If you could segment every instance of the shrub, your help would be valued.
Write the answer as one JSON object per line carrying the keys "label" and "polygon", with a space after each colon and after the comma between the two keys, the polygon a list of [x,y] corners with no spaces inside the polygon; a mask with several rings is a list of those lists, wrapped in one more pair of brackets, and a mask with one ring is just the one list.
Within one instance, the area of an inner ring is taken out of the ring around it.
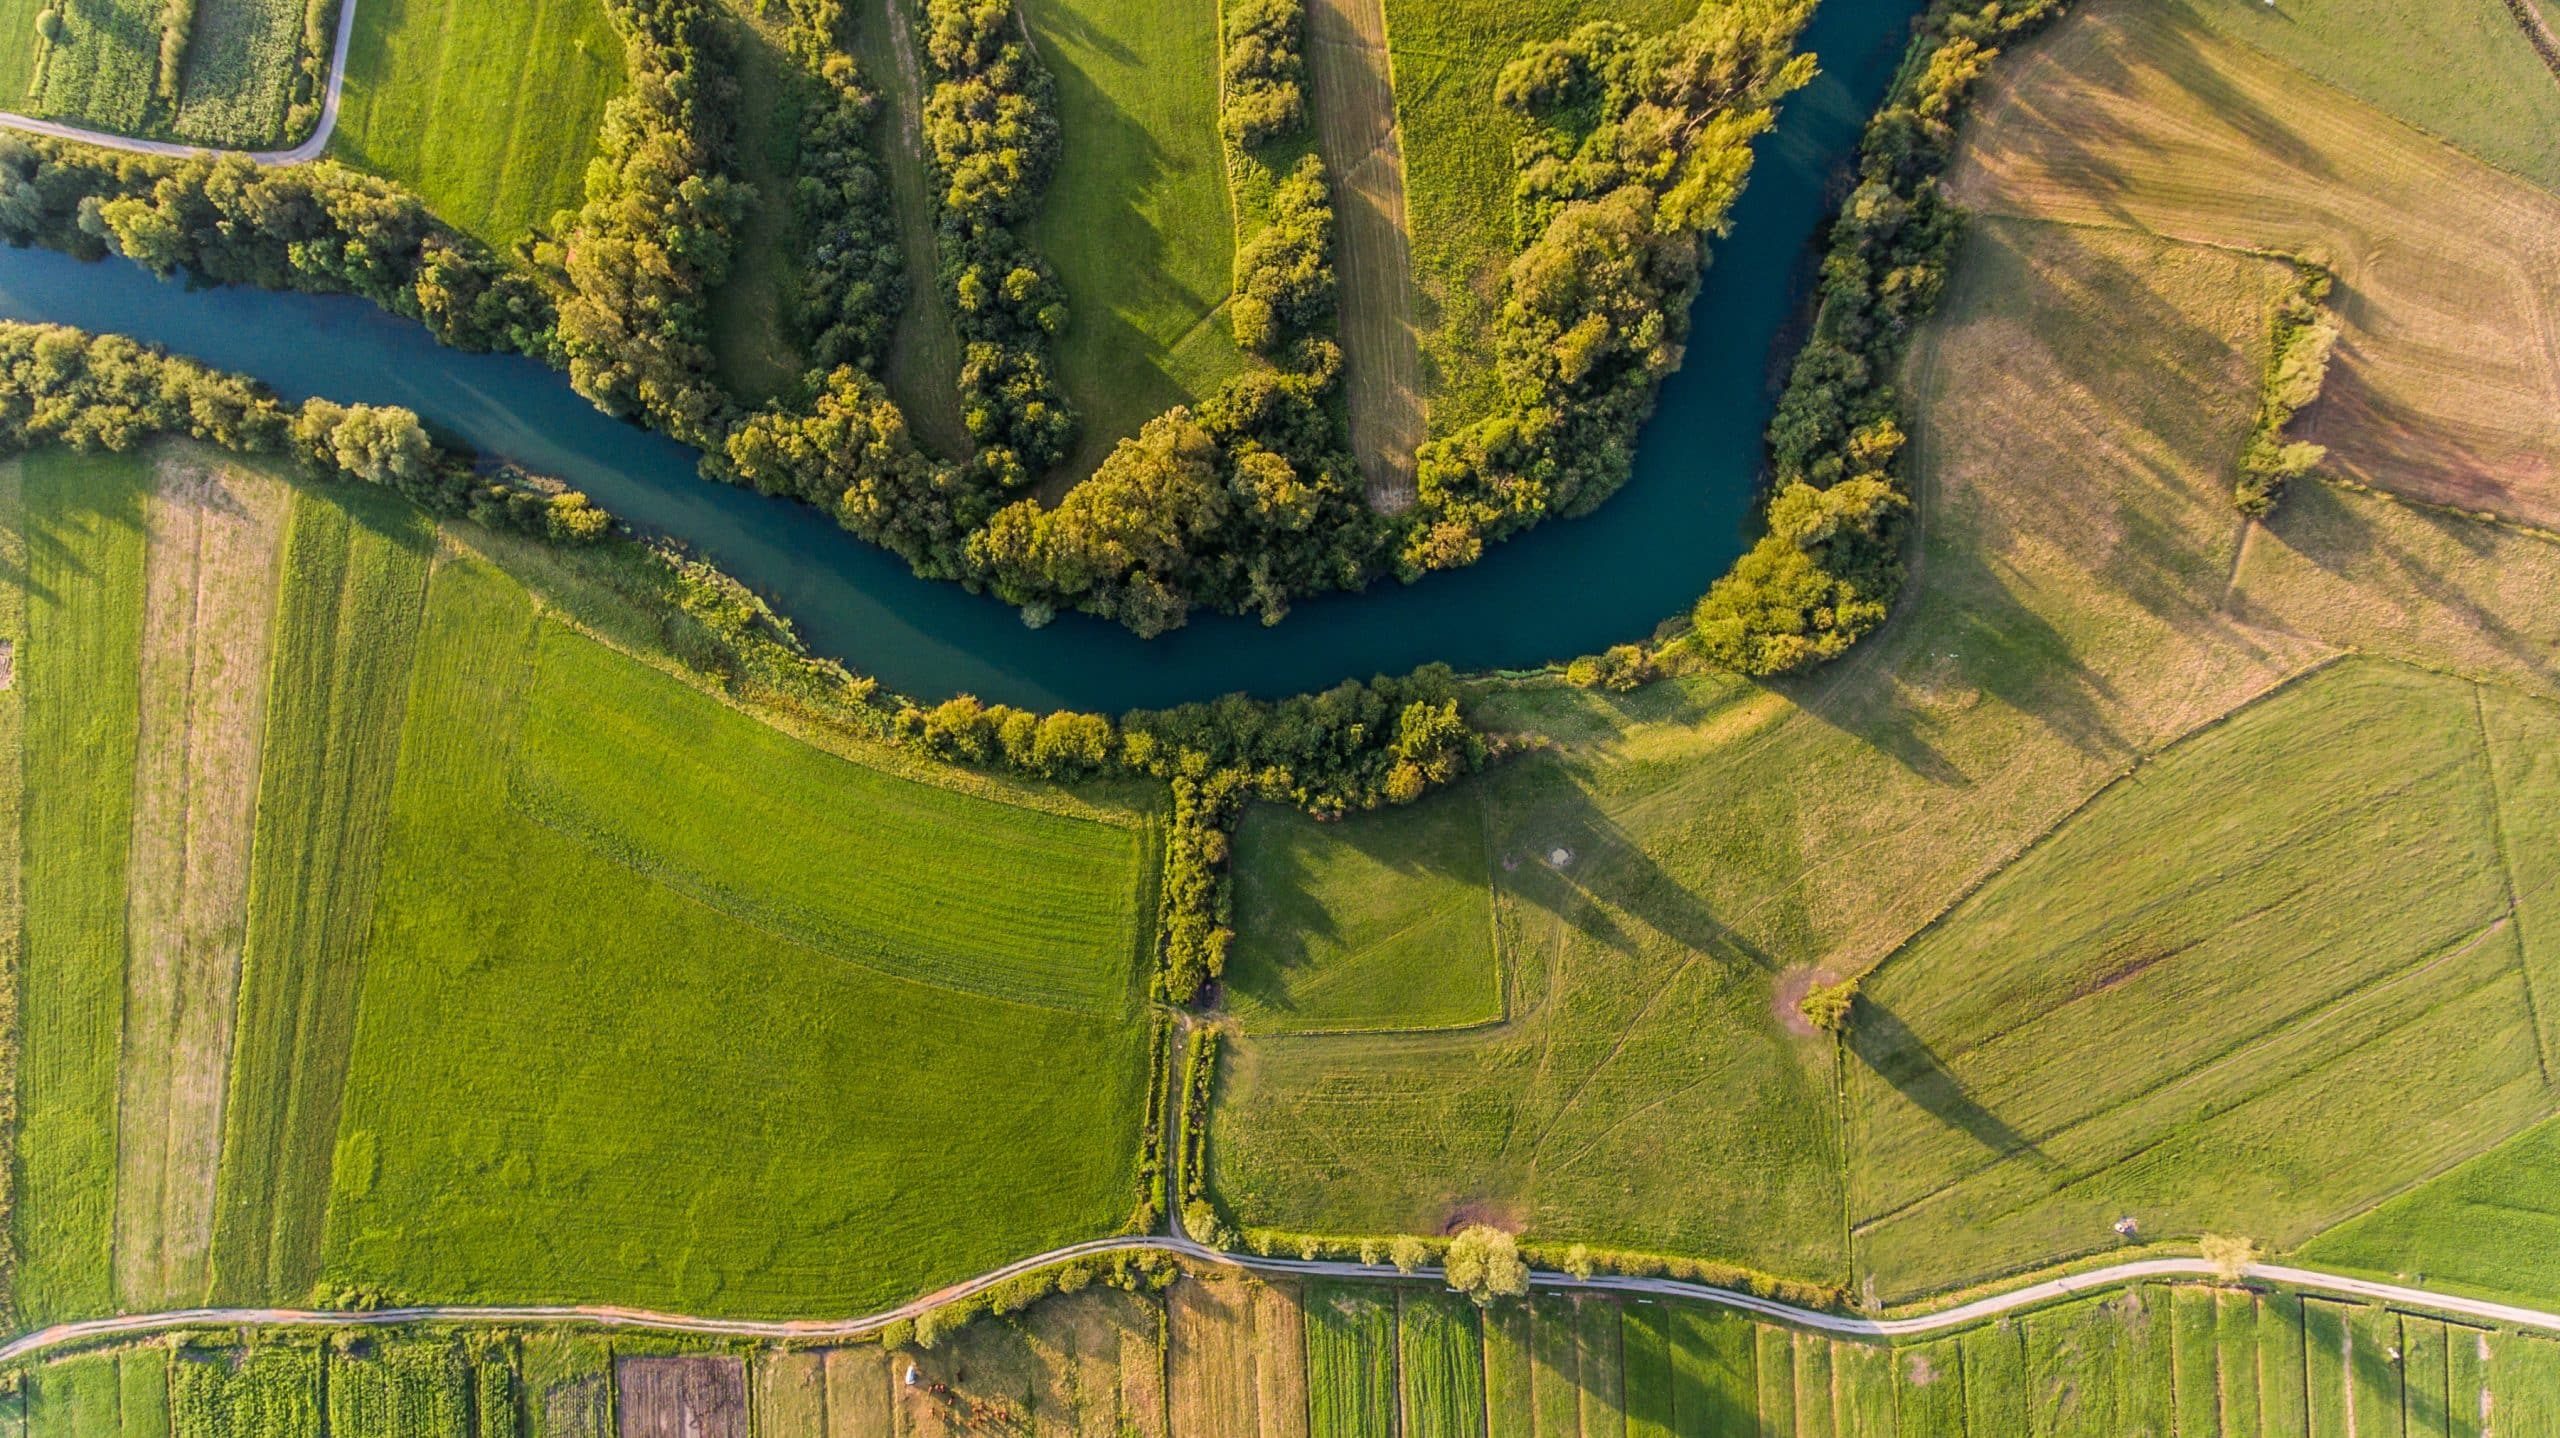
{"label": "shrub", "polygon": [[1248,150],[1303,130],[1307,124],[1304,48],[1305,0],[1236,0],[1227,7],[1227,46],[1222,60],[1220,114],[1222,128],[1231,142]]}
{"label": "shrub", "polygon": [[1799,1014],[1816,1029],[1836,1033],[1846,1029],[1860,986],[1860,977],[1855,975],[1837,982],[1809,987],[1798,1003]]}
{"label": "shrub", "polygon": [[1516,1239],[1510,1233],[1485,1225],[1472,1225],[1453,1238],[1442,1261],[1448,1285],[1481,1306],[1489,1306],[1499,1298],[1525,1295],[1529,1288],[1529,1268],[1519,1255]]}

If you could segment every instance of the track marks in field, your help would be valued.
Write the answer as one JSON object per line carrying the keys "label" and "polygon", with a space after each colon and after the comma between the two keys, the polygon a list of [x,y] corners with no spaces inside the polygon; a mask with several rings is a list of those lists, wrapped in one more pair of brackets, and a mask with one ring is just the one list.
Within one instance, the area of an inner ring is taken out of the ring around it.
{"label": "track marks in field", "polygon": [[188,1303],[203,1296],[211,1238],[215,1179],[243,926],[277,577],[290,492],[281,482],[249,471],[206,467],[190,458],[163,455],[146,516],[145,594],[127,917],[129,947],[118,1124],[117,1291],[125,1305],[144,1308]]}
{"label": "track marks in field", "polygon": [[1308,20],[1311,72],[1320,153],[1331,178],[1337,225],[1335,261],[1340,284],[1346,401],[1353,444],[1371,507],[1392,514],[1414,502],[1414,455],[1424,436],[1420,350],[1413,312],[1404,165],[1387,44],[1383,0],[1312,0]]}
{"label": "track marks in field", "polygon": [[2207,244],[2308,253],[2331,262],[2342,282],[2330,302],[2345,326],[2324,396],[2301,416],[2301,436],[2328,446],[2327,473],[2428,501],[2560,525],[2560,240],[2560,197],[2489,166],[2342,93],[2219,37],[2173,7],[2121,4],[2092,8],[1996,77],[1949,187],[1969,206],[1998,214],[2125,228]]}

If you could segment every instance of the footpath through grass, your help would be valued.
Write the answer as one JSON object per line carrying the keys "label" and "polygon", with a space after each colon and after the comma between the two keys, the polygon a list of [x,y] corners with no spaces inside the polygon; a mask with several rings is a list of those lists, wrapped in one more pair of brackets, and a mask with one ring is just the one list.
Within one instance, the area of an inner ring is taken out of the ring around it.
{"label": "footpath through grass", "polygon": [[340,120],[328,150],[331,157],[397,181],[420,193],[439,217],[501,251],[582,198],[584,173],[605,104],[623,84],[623,45],[596,0],[551,0],[523,4],[470,0],[356,0],[360,7],[349,52]]}

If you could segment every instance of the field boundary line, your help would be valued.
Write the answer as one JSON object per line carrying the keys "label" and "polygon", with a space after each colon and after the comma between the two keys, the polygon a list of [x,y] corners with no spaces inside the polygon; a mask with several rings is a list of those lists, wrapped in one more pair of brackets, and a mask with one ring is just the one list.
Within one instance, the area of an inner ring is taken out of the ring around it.
{"label": "field boundary line", "polygon": [[2517,931],[2517,970],[2528,1021],[2532,1027],[2537,1068],[2547,1097],[2552,1091],[2550,1063],[2546,1048],[2546,1035],[2532,979],[2531,950],[2525,938],[2524,911],[2510,839],[2497,751],[2485,713],[2485,687],[2475,684],[2472,690],[2476,734],[2479,742],[2492,820],[2492,831],[2500,861],[2501,877],[2511,919]]}
{"label": "field boundary line", "polygon": [[[712,1318],[609,1305],[422,1305],[359,1311],[265,1308],[194,1308],[62,1323],[21,1335],[0,1348],[0,1365],[94,1342],[194,1328],[381,1327],[424,1322],[560,1325],[789,1342],[850,1341],[1056,1263],[1117,1252],[1156,1250],[1210,1265],[1297,1277],[1439,1282],[1442,1270],[1425,1266],[1407,1274],[1386,1263],[1286,1259],[1227,1252],[1191,1240],[1164,1236],[1119,1236],[1086,1241],[1037,1254],[888,1310],[842,1320],[757,1320]],[[2038,1281],[1922,1315],[1884,1319],[1838,1314],[1706,1284],[1666,1278],[1531,1271],[1535,1288],[1679,1298],[1713,1303],[1800,1328],[1849,1338],[1890,1340],[1960,1328],[2006,1314],[2151,1279],[2198,1278],[2257,1282],[2508,1326],[2560,1333],[2560,1313],[2294,1266],[2250,1263],[2235,1274],[2202,1258],[2174,1257],[2130,1261]]]}
{"label": "field boundary line", "polygon": [[276,168],[318,160],[331,138],[338,120],[345,66],[359,0],[342,0],[320,118],[310,137],[287,149],[267,151],[247,151],[179,142],[140,139],[0,110],[0,127],[127,152],[177,159],[245,153],[254,164]]}

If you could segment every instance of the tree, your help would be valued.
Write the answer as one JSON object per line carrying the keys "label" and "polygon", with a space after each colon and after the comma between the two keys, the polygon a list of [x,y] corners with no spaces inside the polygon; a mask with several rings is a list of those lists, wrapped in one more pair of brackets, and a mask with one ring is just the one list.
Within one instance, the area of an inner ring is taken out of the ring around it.
{"label": "tree", "polygon": [[1389,1248],[1389,1259],[1400,1272],[1410,1274],[1419,1270],[1429,1259],[1428,1247],[1420,1238],[1410,1235],[1401,1235],[1394,1239]]}
{"label": "tree", "polygon": [[1799,1014],[1812,1026],[1823,1031],[1836,1033],[1846,1029],[1860,985],[1860,977],[1853,975],[1834,984],[1810,986],[1798,1003]]}
{"label": "tree", "polygon": [[1444,1273],[1451,1289],[1469,1297],[1481,1307],[1489,1307],[1497,1298],[1524,1296],[1529,1288],[1529,1268],[1520,1255],[1514,1235],[1481,1223],[1465,1229],[1452,1240],[1443,1262]]}

